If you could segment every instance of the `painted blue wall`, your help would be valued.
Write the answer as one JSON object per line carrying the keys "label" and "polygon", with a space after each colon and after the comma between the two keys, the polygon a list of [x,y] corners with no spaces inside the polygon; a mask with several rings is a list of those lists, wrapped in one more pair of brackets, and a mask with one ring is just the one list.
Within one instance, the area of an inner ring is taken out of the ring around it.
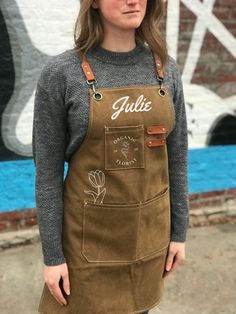
{"label": "painted blue wall", "polygon": [[206,148],[198,149],[193,149],[189,150],[189,193],[196,193],[209,191],[222,190],[232,188],[236,188],[236,145],[218,145],[216,146],[210,146]]}
{"label": "painted blue wall", "polygon": [[[223,145],[221,146],[212,146],[205,148],[189,150],[189,193],[195,193],[232,188],[236,188],[236,145]],[[17,210],[35,207],[35,169],[33,159],[28,160],[6,161],[0,163],[0,212],[7,211]],[[65,165],[65,176],[67,171],[67,162]]]}

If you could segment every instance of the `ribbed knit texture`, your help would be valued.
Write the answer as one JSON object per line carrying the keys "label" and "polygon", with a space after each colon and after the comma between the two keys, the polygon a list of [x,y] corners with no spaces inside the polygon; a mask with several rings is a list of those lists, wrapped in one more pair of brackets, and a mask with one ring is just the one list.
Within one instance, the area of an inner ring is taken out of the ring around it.
{"label": "ribbed knit texture", "polygon": [[[35,97],[32,141],[33,145],[33,156],[36,168],[35,192],[37,215],[40,235],[42,243],[42,249],[45,265],[58,265],[66,262],[62,247],[61,239],[63,208],[63,189],[64,161],[68,161],[72,155],[80,146],[85,137],[87,131],[89,114],[89,88],[82,70],[79,57],[71,48],[49,59],[43,67],[37,83]],[[170,55],[164,70],[165,74],[164,82],[173,100],[175,115],[175,127],[168,137],[167,141],[170,189],[171,215],[171,241],[185,242],[189,218],[188,201],[187,153],[188,149],[187,126],[185,104],[180,70],[174,59]],[[98,46],[86,55],[97,81],[96,87],[118,87],[132,85],[157,85],[156,71],[152,53],[147,46],[137,43],[135,48],[127,52],[114,52]]]}

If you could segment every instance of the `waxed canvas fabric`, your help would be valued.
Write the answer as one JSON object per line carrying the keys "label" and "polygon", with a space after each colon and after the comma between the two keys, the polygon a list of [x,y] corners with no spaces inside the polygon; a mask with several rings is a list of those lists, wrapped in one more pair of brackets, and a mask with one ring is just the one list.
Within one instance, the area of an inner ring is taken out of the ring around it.
{"label": "waxed canvas fabric", "polygon": [[[62,233],[63,250],[68,266],[71,292],[68,297],[62,289],[68,305],[62,307],[54,298],[45,283],[41,297],[38,312],[46,314],[120,314],[141,313],[159,303],[164,291],[164,281],[163,276],[166,258],[170,241],[171,220],[170,209],[167,144],[148,146],[149,141],[155,139],[166,139],[174,126],[174,118],[173,103],[165,86],[166,95],[162,97],[158,93],[159,84],[155,86],[142,85],[97,89],[104,97],[100,100],[94,99],[92,90],[90,88],[90,110],[88,131],[84,141],[69,161],[67,175],[64,182],[64,207]],[[147,130],[151,126],[165,127],[166,133],[160,132],[148,134]]]}

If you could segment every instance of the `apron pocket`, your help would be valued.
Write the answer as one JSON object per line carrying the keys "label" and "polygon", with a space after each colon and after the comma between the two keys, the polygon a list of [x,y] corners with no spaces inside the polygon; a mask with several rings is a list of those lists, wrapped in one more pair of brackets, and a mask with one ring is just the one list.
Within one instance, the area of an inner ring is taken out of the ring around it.
{"label": "apron pocket", "polygon": [[144,126],[142,123],[141,125],[129,126],[105,126],[105,169],[108,170],[122,169],[141,168],[145,168],[144,161]]}
{"label": "apron pocket", "polygon": [[135,260],[136,256],[136,248],[139,219],[139,205],[128,205],[100,204],[84,202],[83,229],[82,253],[89,262],[115,262]]}
{"label": "apron pocket", "polygon": [[170,217],[169,194],[169,186],[164,191],[151,199],[143,203],[129,204],[108,204],[106,203],[98,204],[86,201],[84,203],[83,220],[82,253],[88,262],[131,262],[159,252],[163,250],[168,246],[170,239]]}
{"label": "apron pocket", "polygon": [[137,252],[137,259],[140,259],[158,252],[163,250],[169,245],[170,239],[170,227],[171,223],[170,218],[170,209],[169,190],[168,186],[161,194],[146,202],[142,205],[140,213],[140,217],[139,234]]}

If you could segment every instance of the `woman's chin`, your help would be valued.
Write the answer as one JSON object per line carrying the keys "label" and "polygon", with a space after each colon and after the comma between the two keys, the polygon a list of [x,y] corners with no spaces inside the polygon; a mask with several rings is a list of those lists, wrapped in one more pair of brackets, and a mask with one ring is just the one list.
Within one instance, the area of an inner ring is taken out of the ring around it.
{"label": "woman's chin", "polygon": [[128,23],[124,26],[124,30],[125,29],[129,30],[138,28],[141,24],[141,22],[135,22],[131,23],[132,22]]}

